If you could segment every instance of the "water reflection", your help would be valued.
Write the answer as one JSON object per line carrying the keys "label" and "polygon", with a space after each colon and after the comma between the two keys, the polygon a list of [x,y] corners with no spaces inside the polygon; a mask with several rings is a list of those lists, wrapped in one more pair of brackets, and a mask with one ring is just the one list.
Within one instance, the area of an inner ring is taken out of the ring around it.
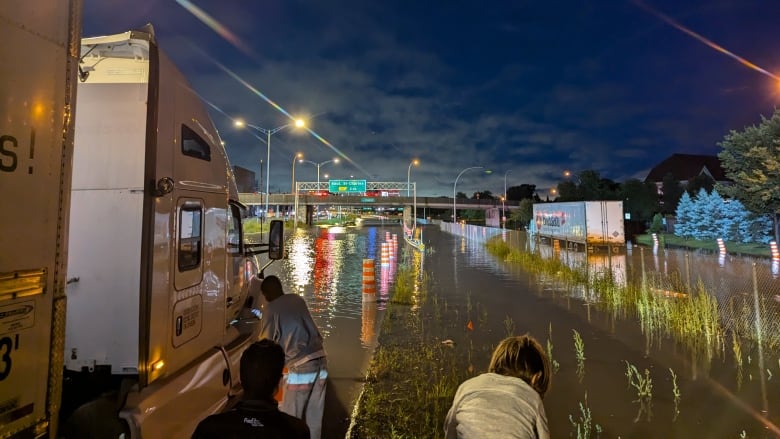
{"label": "water reflection", "polygon": [[364,302],[362,306],[361,331],[360,338],[361,342],[364,347],[374,347],[376,340],[376,325],[377,301],[371,302]]}
{"label": "water reflection", "polygon": [[[364,308],[362,301],[362,279],[363,271],[362,262],[365,258],[376,260],[376,276],[380,297],[386,300],[391,290],[395,274],[398,242],[385,227],[373,227],[355,228],[331,227],[329,228],[299,228],[287,239],[288,258],[283,261],[280,277],[291,290],[305,297],[312,314],[326,338],[336,330],[339,319],[362,319]],[[387,252],[387,258],[390,264],[380,268],[381,252],[383,244]],[[377,311],[383,311],[384,305],[380,302]],[[360,340],[360,334],[356,331],[354,340]],[[370,319],[377,325],[376,318]]]}
{"label": "water reflection", "polygon": [[300,228],[295,230],[295,234],[286,244],[288,252],[288,258],[285,262],[285,272],[288,273],[288,282],[294,289],[296,293],[302,294],[305,286],[311,283],[311,268],[314,262],[315,251],[312,245],[313,239],[304,229]]}

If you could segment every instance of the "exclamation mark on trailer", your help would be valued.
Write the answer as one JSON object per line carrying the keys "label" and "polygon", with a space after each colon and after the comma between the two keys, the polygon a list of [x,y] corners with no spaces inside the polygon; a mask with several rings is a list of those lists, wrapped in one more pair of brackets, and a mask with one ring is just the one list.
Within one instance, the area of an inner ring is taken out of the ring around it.
{"label": "exclamation mark on trailer", "polygon": [[32,160],[34,159],[35,137],[35,128],[31,126],[30,147],[29,157],[31,161],[30,167],[29,165],[28,170],[28,174],[32,174],[33,172]]}

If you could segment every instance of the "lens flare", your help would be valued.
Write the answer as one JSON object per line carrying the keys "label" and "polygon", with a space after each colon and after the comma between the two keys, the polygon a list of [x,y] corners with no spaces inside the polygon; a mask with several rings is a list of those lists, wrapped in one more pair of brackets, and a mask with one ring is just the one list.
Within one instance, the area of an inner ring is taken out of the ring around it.
{"label": "lens flare", "polygon": [[[262,99],[278,111],[285,115],[285,116],[294,122],[297,119],[293,116],[282,107],[255,87],[246,81],[234,72],[219,62],[214,60],[217,66],[230,76],[249,90],[254,94]],[[328,147],[345,160],[367,175],[370,173],[362,167],[323,137],[310,128],[306,127],[303,127],[308,133]]]}
{"label": "lens flare", "polygon": [[[201,9],[188,0],[176,0],[176,2],[217,33],[245,53],[252,56],[253,52],[244,42],[223,25]],[[212,60],[218,67],[253,93],[265,101],[288,118],[294,123],[299,121],[282,107],[217,60],[211,57],[198,47],[194,47],[198,50]],[[368,171],[353,160],[337,148],[327,140],[311,129],[304,126],[303,128],[311,135],[322,143],[327,146],[346,161],[354,166],[366,175],[370,175]],[[204,99],[210,106],[223,114],[227,115],[215,106]]]}
{"label": "lens flare", "polygon": [[[254,94],[259,97],[285,116],[293,122],[291,123],[296,123],[297,119],[281,106],[226,66],[207,54],[200,48],[192,46],[197,50],[210,59],[217,66],[227,74],[238,82]],[[304,126],[303,129],[307,131],[310,135],[322,143],[327,146],[343,159],[365,174],[370,175],[368,171],[361,166],[323,137],[310,128]],[[208,105],[221,113],[234,120],[233,118],[226,114],[216,106],[201,97]]]}
{"label": "lens flare", "polygon": [[227,28],[197,6],[188,0],[176,0],[177,3],[222,37],[247,55],[254,56],[253,52],[249,46]]}
{"label": "lens flare", "polygon": [[641,8],[684,33],[692,37],[711,48],[734,59],[745,66],[753,70],[763,74],[777,81],[780,81],[780,76],[774,74],[758,66],[744,58],[728,50],[694,31],[682,25],[670,17],[652,8],[639,0],[634,0],[634,3]]}

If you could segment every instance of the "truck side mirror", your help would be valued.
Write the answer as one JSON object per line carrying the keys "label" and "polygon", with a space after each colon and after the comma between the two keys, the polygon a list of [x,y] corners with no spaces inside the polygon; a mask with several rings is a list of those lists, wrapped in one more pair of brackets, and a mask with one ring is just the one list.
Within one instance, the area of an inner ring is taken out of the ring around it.
{"label": "truck side mirror", "polygon": [[269,228],[268,258],[271,260],[278,260],[283,259],[284,255],[283,242],[283,230],[284,226],[282,220],[271,220]]}

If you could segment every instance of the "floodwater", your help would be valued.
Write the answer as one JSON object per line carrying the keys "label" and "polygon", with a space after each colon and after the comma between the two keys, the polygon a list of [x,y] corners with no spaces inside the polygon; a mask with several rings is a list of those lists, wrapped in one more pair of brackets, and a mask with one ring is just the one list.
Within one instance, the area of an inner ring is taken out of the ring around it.
{"label": "floodwater", "polygon": [[[552,358],[560,365],[544,401],[553,437],[577,437],[575,422],[581,429],[588,412],[593,426],[600,425],[600,437],[649,438],[754,438],[779,436],[780,362],[776,346],[768,349],[766,339],[779,339],[780,293],[776,267],[768,262],[672,250],[633,247],[628,253],[587,259],[592,271],[609,269],[620,283],[657,279],[661,273],[676,280],[658,291],[670,300],[686,300],[700,284],[716,297],[724,329],[753,332],[753,339],[727,336],[712,344],[678,340],[668,334],[643,331],[636,317],[599,306],[599,292],[567,287],[553,279],[527,273],[517,265],[499,261],[487,252],[483,242],[501,231],[457,226],[452,234],[427,225],[422,236],[427,248],[423,268],[435,279],[428,295],[447,311],[440,337],[453,340],[477,372],[485,370],[493,347],[508,334],[529,333],[552,348]],[[395,266],[380,268],[380,245],[389,233],[402,234],[400,227],[298,229],[287,242],[290,258],[273,266],[289,291],[303,295],[325,337],[331,384],[325,423],[329,437],[343,437],[344,420],[352,410],[376,340]],[[362,260],[375,258],[378,303],[364,305],[361,296]],[[585,255],[539,246],[532,250],[574,264],[586,263]],[[631,383],[627,372],[632,366],[648,386],[643,397]],[[514,247],[532,249],[523,234],[506,233],[503,238]],[[400,237],[399,254],[407,246]],[[764,343],[755,343],[757,333]]]}
{"label": "floodwater", "polygon": [[[636,318],[602,311],[598,307],[598,292],[575,289],[568,291],[554,281],[530,276],[516,265],[500,262],[485,252],[484,243],[494,233],[480,228],[455,229],[460,236],[441,233],[439,244],[452,242],[452,262],[441,265],[456,267],[455,284],[449,299],[451,304],[465,294],[470,294],[467,300],[499,315],[489,319],[495,328],[495,320],[512,319],[518,333],[529,332],[545,344],[549,338],[553,344],[553,358],[561,364],[545,401],[553,437],[577,436],[569,416],[576,421],[583,415],[579,403],[589,409],[593,423],[602,426],[602,437],[705,438],[779,437],[780,365],[777,350],[757,349],[757,344],[741,339],[739,353],[735,355],[732,337],[722,339],[720,353],[709,350],[701,344],[679,342],[670,337],[650,337],[643,333]],[[779,284],[774,265],[768,262],[672,250],[633,247],[628,254],[592,257],[588,262],[594,272],[609,267],[615,276],[628,282],[656,276],[659,271],[678,280],[678,291],[658,291],[671,294],[669,300],[685,300],[685,287],[698,285],[698,280],[717,297],[724,328],[756,328],[756,317],[766,339],[777,334]],[[652,380],[651,397],[640,398],[626,374],[629,363]],[[566,261],[585,261],[583,253],[556,252],[547,246],[536,251]],[[574,339],[574,330],[581,336],[584,360],[578,363]],[[506,236],[507,241],[517,240],[516,246],[530,248],[521,238]],[[752,281],[753,262],[756,262],[756,290]],[[675,380],[680,397],[676,405],[674,396]],[[747,313],[727,312],[747,308]]]}

